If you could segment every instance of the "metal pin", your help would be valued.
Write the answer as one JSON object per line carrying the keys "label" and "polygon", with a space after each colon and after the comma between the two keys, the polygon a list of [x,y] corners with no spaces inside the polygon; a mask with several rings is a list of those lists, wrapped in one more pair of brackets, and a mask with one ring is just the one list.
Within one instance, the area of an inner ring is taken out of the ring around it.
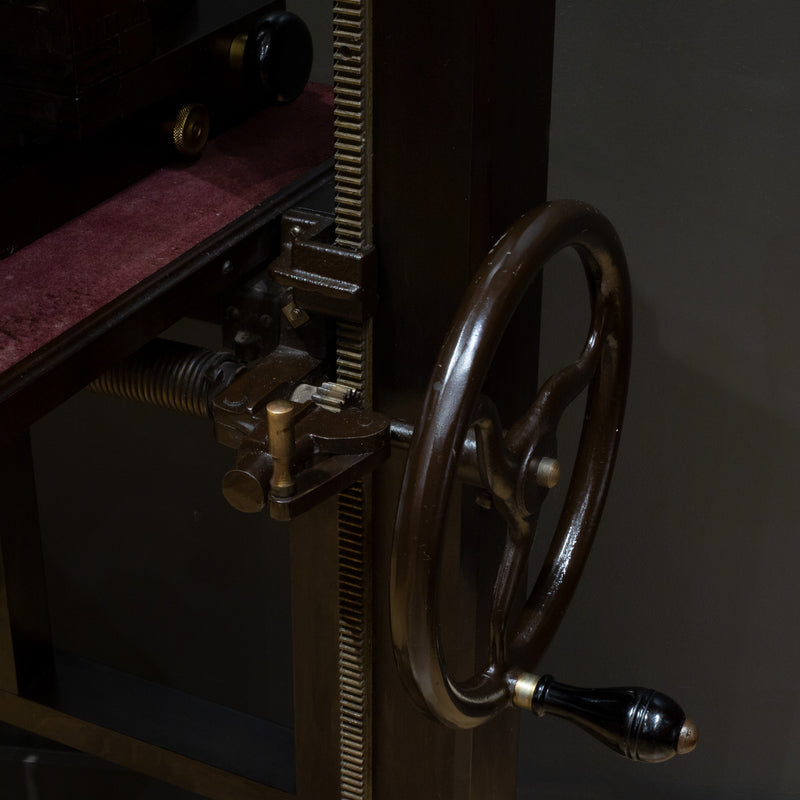
{"label": "metal pin", "polygon": [[295,452],[295,440],[293,415],[295,406],[290,402],[285,400],[277,400],[269,403],[266,408],[269,442],[269,450],[273,460],[273,472],[270,482],[271,493],[277,497],[288,497],[294,494],[296,489],[292,468]]}
{"label": "metal pin", "polygon": [[536,467],[535,479],[537,484],[544,488],[552,489],[557,485],[560,479],[561,471],[559,460],[553,458],[545,457],[540,459]]}

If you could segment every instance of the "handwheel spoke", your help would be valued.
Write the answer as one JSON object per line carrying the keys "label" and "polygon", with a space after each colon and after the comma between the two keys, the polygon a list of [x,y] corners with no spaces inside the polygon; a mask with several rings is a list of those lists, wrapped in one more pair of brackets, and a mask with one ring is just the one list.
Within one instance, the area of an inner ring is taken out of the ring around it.
{"label": "handwheel spoke", "polygon": [[615,327],[607,336],[596,378],[590,383],[586,417],[578,448],[578,453],[567,493],[554,536],[534,586],[511,634],[512,661],[525,669],[532,669],[549,643],[557,628],[580,577],[600,520],[613,468],[613,458],[607,454],[616,452],[624,410],[625,396],[624,385],[620,388],[620,374],[628,375],[630,349],[618,347],[619,330]]}
{"label": "handwheel spoke", "polygon": [[490,619],[490,668],[504,672],[508,666],[508,630],[510,614],[522,580],[527,570],[527,561],[532,539],[531,535],[532,527],[529,520],[521,520],[510,526],[500,565],[493,589]]}
{"label": "handwheel spoke", "polygon": [[507,631],[509,615],[523,576],[531,544],[533,527],[529,515],[522,510],[514,500],[518,469],[518,465],[505,447],[501,422],[495,404],[483,395],[479,400],[476,412],[479,416],[472,425],[475,432],[477,465],[482,484],[492,495],[494,507],[507,522],[507,538],[492,593],[492,602],[490,614],[489,661],[486,672],[500,673],[505,671],[507,663]]}
{"label": "handwheel spoke", "polygon": [[506,444],[509,450],[524,462],[528,460],[539,442],[548,435],[554,434],[564,412],[589,384],[597,370],[606,341],[608,315],[606,303],[597,302],[593,310],[591,328],[585,345],[580,357],[548,378],[542,386],[534,402],[526,413],[516,421],[506,436]]}

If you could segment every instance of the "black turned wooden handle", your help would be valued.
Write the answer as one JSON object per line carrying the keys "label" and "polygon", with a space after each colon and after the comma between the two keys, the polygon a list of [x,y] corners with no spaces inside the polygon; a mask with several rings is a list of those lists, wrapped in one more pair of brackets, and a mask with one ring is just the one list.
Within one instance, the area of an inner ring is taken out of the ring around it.
{"label": "black turned wooden handle", "polygon": [[652,689],[637,687],[626,687],[602,689],[588,689],[569,686],[556,682],[551,675],[541,676],[523,675],[518,679],[514,694],[514,702],[542,716],[546,714],[557,716],[571,721],[626,758],[651,763],[665,761],[677,754],[686,754],[695,748],[698,736],[696,727],[676,702],[669,697]]}

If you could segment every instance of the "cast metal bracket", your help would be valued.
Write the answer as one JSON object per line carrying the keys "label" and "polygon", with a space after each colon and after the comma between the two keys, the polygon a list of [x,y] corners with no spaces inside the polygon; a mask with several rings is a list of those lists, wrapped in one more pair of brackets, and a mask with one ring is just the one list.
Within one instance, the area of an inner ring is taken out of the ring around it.
{"label": "cast metal bracket", "polygon": [[361,322],[375,313],[377,304],[376,255],[373,246],[358,251],[338,246],[334,242],[334,216],[298,209],[285,213],[282,220],[282,253],[269,269],[270,275],[278,284],[293,287],[296,304],[307,311],[328,315],[353,322]]}

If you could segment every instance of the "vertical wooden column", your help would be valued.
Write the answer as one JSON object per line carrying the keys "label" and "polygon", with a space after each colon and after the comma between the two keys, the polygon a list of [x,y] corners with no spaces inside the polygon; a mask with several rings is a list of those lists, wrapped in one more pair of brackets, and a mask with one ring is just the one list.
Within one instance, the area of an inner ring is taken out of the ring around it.
{"label": "vertical wooden column", "polygon": [[[376,3],[373,12],[373,168],[374,238],[379,260],[380,307],[375,319],[374,385],[375,407],[393,417],[414,421],[441,342],[473,272],[496,239],[520,215],[546,198],[547,161],[554,20],[554,0],[534,0],[497,3],[486,0],[432,3],[412,0],[402,3]],[[512,800],[515,796],[518,734],[516,714],[505,714],[475,731],[453,731],[430,719],[411,703],[399,682],[392,653],[388,605],[389,563],[398,489],[402,474],[402,455],[398,453],[375,476],[373,585],[375,602],[374,775],[376,800],[457,800]],[[449,587],[459,585],[459,602],[443,604],[441,622],[449,666],[466,671],[481,659],[489,592],[505,531],[499,517],[478,509],[465,491],[464,503],[451,502],[451,574],[443,576]],[[539,296],[533,292],[511,325],[486,390],[498,402],[505,421],[512,421],[534,397],[536,387]]]}
{"label": "vertical wooden column", "polygon": [[18,695],[37,677],[53,663],[49,616],[36,499],[35,484],[29,434],[27,432],[0,448],[0,507],[4,516],[0,525],[0,689]]}

